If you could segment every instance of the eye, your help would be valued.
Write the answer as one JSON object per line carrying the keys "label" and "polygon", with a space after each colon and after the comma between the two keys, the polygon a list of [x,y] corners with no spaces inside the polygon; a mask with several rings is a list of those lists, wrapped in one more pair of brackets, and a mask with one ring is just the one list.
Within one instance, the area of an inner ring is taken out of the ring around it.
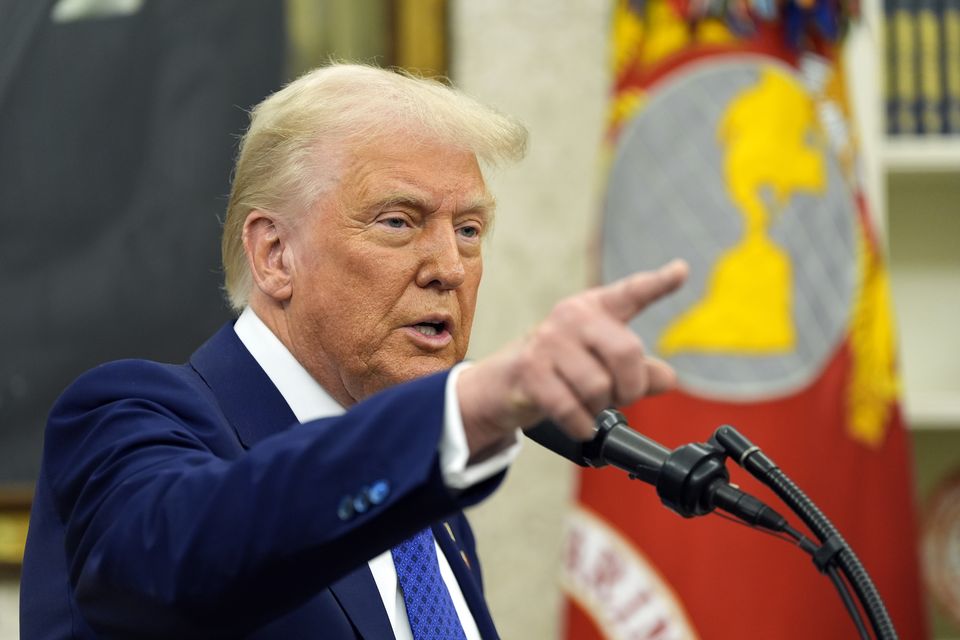
{"label": "eye", "polygon": [[406,219],[402,217],[398,216],[389,216],[381,219],[379,222],[384,225],[390,228],[397,229],[401,229],[405,228],[409,225]]}
{"label": "eye", "polygon": [[458,232],[465,238],[472,239],[479,238],[481,234],[481,228],[477,225],[466,225],[458,228]]}

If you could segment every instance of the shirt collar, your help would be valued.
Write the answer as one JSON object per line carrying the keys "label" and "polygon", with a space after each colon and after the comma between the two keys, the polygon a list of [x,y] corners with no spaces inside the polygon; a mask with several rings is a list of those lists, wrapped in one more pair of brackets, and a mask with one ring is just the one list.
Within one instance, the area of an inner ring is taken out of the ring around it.
{"label": "shirt collar", "polygon": [[234,325],[234,330],[243,344],[279,391],[300,423],[317,419],[344,414],[344,410],[303,367],[269,328],[263,322],[250,307],[246,307]]}

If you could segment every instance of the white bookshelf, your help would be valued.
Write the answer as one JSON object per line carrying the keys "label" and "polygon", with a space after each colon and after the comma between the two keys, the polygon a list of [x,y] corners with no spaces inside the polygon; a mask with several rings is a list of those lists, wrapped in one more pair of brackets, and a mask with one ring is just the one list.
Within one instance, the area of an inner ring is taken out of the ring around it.
{"label": "white bookshelf", "polygon": [[884,139],[880,148],[882,166],[887,173],[956,173],[960,180],[960,135],[931,137],[909,136],[897,137],[891,136]]}
{"label": "white bookshelf", "polygon": [[957,430],[957,416],[960,416],[960,394],[954,391],[922,390],[907,392],[904,396],[904,403],[908,417],[917,428],[933,430]]}
{"label": "white bookshelf", "polygon": [[[891,283],[898,329],[900,360],[907,420],[913,429],[960,429],[960,161],[942,160],[950,156],[914,156],[907,153],[909,146],[902,146],[898,155],[884,158],[886,169],[886,221]],[[932,148],[960,151],[960,147],[940,145]]]}
{"label": "white bookshelf", "polygon": [[[885,135],[883,83],[883,18],[880,0],[867,0],[861,4],[864,20],[852,32],[846,54],[847,78],[863,151],[862,171],[867,192],[887,252],[898,339],[902,388],[902,404],[912,437],[916,461],[917,494],[922,513],[923,505],[942,480],[960,465],[960,271],[960,136],[889,136]],[[939,640],[956,637],[958,628],[931,602],[931,636]]]}
{"label": "white bookshelf", "polygon": [[960,136],[886,136],[882,84],[883,18],[880,0],[866,0],[862,5],[863,21],[851,31],[846,53],[847,78],[862,148],[864,181],[874,216],[887,250],[899,342],[904,407],[908,424],[914,429],[942,431],[960,430]]}
{"label": "white bookshelf", "polygon": [[[885,188],[885,211],[890,277],[899,342],[900,370],[902,377],[902,405],[912,433],[918,501],[922,514],[930,497],[944,479],[960,466],[960,287],[960,147],[952,140],[905,140],[884,140],[881,158]],[[940,640],[956,637],[958,628],[931,602],[931,637]]]}

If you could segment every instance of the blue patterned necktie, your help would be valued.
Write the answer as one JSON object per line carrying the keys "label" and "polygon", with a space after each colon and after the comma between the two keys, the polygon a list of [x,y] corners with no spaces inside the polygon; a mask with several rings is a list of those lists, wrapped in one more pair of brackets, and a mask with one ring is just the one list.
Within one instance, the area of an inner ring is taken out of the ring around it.
{"label": "blue patterned necktie", "polygon": [[465,640],[465,635],[449,593],[440,573],[432,532],[428,527],[393,548],[391,552],[395,566],[414,640]]}

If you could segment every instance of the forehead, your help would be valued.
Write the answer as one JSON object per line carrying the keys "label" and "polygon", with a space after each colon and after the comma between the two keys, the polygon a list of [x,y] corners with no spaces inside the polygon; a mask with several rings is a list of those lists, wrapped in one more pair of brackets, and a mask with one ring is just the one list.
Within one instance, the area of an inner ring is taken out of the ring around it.
{"label": "forehead", "polygon": [[341,197],[348,198],[358,205],[373,205],[385,199],[410,199],[420,201],[431,208],[450,207],[457,209],[491,209],[493,204],[475,155],[471,151],[437,141],[418,139],[408,135],[398,136],[365,142],[351,153],[344,164],[339,189]]}

